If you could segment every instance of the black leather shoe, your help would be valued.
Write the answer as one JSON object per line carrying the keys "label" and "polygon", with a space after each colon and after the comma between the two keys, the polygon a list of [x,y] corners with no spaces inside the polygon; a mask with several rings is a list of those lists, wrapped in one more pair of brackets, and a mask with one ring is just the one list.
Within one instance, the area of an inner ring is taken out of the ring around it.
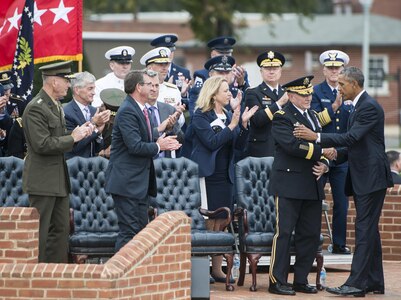
{"label": "black leather shoe", "polygon": [[209,283],[212,284],[216,283],[215,282],[215,279],[211,276],[210,277]]}
{"label": "black leather shoe", "polygon": [[385,291],[384,286],[374,286],[370,287],[367,287],[365,290],[366,293],[381,294],[385,294]]}
{"label": "black leather shoe", "polygon": [[350,296],[361,297],[365,297],[365,290],[359,289],[358,288],[346,285],[342,285],[342,286],[334,288],[326,288],[326,291],[333,294],[343,296]]}
{"label": "black leather shoe", "polygon": [[334,244],[332,249],[332,253],[335,254],[351,254],[351,252],[349,248],[345,246],[341,246]]}
{"label": "black leather shoe", "polygon": [[268,290],[270,293],[282,295],[296,295],[295,291],[288,285],[283,284],[279,283],[280,282],[274,283],[270,282]]}
{"label": "black leather shoe", "polygon": [[[215,280],[215,282],[224,283],[226,283],[226,277],[216,277],[212,275],[211,274],[211,278]],[[230,284],[234,284],[235,282],[234,278],[232,277],[231,277],[229,282]]]}
{"label": "black leather shoe", "polygon": [[316,288],[317,287],[312,286],[308,284],[293,283],[293,290],[297,292],[307,293],[310,294],[314,294],[318,292]]}

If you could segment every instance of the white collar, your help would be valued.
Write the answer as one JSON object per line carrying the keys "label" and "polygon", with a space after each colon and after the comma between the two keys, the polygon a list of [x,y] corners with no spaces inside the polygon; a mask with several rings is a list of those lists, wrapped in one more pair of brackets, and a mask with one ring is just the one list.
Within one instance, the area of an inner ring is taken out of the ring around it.
{"label": "white collar", "polygon": [[356,107],[356,105],[359,100],[361,96],[365,91],[364,89],[354,98],[353,102],[352,102],[354,107]]}

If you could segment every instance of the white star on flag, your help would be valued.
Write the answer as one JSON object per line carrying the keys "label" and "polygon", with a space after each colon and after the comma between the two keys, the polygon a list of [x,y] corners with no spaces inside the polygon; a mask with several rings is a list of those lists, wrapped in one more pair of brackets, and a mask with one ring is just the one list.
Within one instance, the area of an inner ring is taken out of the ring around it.
{"label": "white star on flag", "polygon": [[10,25],[8,31],[9,32],[12,28],[16,28],[18,31],[18,22],[22,15],[23,14],[18,14],[18,8],[16,8],[14,14],[11,18],[8,18],[8,19],[10,23]]}
{"label": "white star on flag", "polygon": [[63,1],[64,0],[60,0],[60,3],[58,8],[50,9],[55,15],[53,22],[54,25],[58,20],[62,19],[67,23],[69,23],[68,14],[68,13],[74,9],[74,7],[65,7]]}
{"label": "white star on flag", "polygon": [[42,26],[41,16],[47,11],[47,9],[39,10],[37,6],[37,2],[35,0],[34,5],[34,22],[35,22]]}

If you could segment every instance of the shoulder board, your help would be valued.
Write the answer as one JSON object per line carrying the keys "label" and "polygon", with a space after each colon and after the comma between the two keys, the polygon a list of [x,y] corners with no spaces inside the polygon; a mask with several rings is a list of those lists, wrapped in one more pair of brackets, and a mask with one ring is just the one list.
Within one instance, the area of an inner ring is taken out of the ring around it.
{"label": "shoulder board", "polygon": [[16,118],[16,120],[21,128],[23,127],[22,123],[22,119],[23,118],[20,117]]}
{"label": "shoulder board", "polygon": [[43,102],[43,99],[41,98],[37,100],[37,103],[40,104]]}
{"label": "shoulder board", "polygon": [[10,99],[12,99],[20,101],[24,101],[24,99],[20,96],[16,94],[12,94],[14,93],[10,94]]}
{"label": "shoulder board", "polygon": [[285,113],[285,111],[281,110],[279,110],[275,112],[274,115],[277,114],[284,115]]}
{"label": "shoulder board", "polygon": [[176,85],[168,82],[164,82],[164,85],[171,88],[178,88]]}

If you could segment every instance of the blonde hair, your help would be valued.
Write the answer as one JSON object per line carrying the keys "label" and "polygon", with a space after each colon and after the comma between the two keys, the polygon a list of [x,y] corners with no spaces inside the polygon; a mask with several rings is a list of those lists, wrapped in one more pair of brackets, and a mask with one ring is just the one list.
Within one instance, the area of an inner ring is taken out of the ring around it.
{"label": "blonde hair", "polygon": [[215,108],[215,104],[213,98],[217,93],[219,89],[223,82],[229,82],[222,76],[212,76],[214,77],[209,77],[204,83],[202,87],[199,95],[197,100],[195,110],[199,108],[202,112],[206,112],[211,110]]}

